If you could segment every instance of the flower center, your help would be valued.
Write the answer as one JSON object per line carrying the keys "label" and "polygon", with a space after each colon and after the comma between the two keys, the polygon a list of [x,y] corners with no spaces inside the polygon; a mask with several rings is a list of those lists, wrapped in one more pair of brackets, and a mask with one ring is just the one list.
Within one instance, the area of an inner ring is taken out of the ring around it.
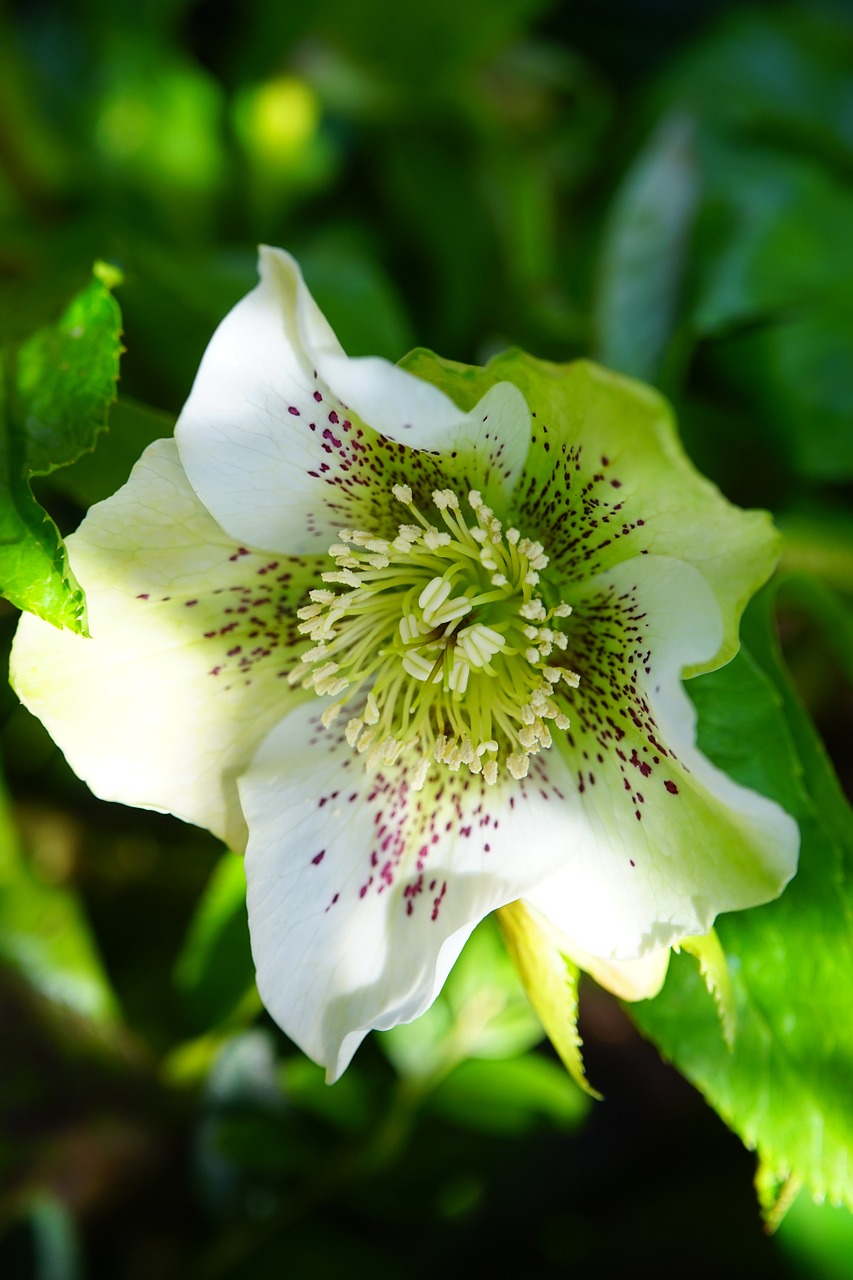
{"label": "flower center", "polygon": [[422,788],[432,760],[455,771],[464,766],[494,784],[502,767],[519,780],[527,775],[530,755],[552,744],[549,722],[564,731],[570,723],[561,705],[561,685],[577,688],[578,678],[566,665],[567,637],[559,627],[572,608],[560,600],[548,608],[539,591],[539,573],[549,563],[542,546],[503,526],[476,490],[467,495],[473,518],[466,522],[454,491],[436,490],[431,497],[445,527],[438,529],[417,509],[408,485],[394,485],[393,495],[409,512],[413,522],[400,524],[393,541],[359,530],[341,530],[339,542],[328,548],[337,568],[321,575],[329,587],[310,591],[310,603],[299,610],[300,630],[314,643],[301,659],[311,672],[295,671],[290,679],[334,700],[324,711],[322,721],[327,728],[347,705],[360,708],[346,725],[346,740],[374,766],[394,763],[404,751],[414,749],[413,787]]}

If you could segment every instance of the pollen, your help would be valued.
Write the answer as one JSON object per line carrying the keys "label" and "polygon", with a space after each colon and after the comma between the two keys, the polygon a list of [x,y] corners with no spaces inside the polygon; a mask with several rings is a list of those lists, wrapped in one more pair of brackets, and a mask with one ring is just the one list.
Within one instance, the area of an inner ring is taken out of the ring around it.
{"label": "pollen", "polygon": [[405,761],[414,791],[442,772],[468,771],[494,786],[502,773],[519,780],[527,776],[531,756],[552,746],[552,732],[569,729],[570,695],[580,679],[568,664],[572,636],[562,628],[572,609],[547,582],[548,557],[544,546],[503,525],[477,490],[467,493],[467,512],[453,489],[434,490],[431,511],[420,510],[408,485],[396,484],[392,496],[407,512],[391,539],[362,530],[342,529],[328,552],[334,567],[321,575],[324,586],[312,590],[299,614],[301,634],[306,638],[301,671],[290,678],[329,702],[320,719],[327,729],[346,710],[345,740],[373,769]]}

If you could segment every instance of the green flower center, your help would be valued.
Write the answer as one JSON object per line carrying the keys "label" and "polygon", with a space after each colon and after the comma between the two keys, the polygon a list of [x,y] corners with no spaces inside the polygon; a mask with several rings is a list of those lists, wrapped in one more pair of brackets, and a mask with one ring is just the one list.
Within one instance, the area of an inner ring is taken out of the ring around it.
{"label": "green flower center", "polygon": [[515,528],[505,530],[477,491],[467,494],[473,519],[466,523],[455,492],[440,489],[431,496],[445,528],[432,524],[415,506],[409,486],[395,485],[393,495],[410,513],[413,523],[401,523],[393,541],[359,530],[341,530],[339,542],[328,548],[337,568],[322,575],[327,588],[310,591],[310,603],[299,610],[300,630],[313,645],[301,658],[310,673],[295,672],[293,680],[333,700],[321,717],[327,728],[348,705],[360,709],[346,724],[346,740],[374,766],[392,764],[405,752],[414,754],[413,787],[422,788],[432,760],[454,771],[464,767],[493,784],[504,767],[515,779],[527,776],[530,756],[551,745],[550,724],[563,731],[570,725],[559,696],[562,684],[577,688],[578,678],[566,665],[567,638],[560,626],[572,609],[560,599],[547,608],[540,586],[540,572],[549,564],[542,545],[521,537]]}

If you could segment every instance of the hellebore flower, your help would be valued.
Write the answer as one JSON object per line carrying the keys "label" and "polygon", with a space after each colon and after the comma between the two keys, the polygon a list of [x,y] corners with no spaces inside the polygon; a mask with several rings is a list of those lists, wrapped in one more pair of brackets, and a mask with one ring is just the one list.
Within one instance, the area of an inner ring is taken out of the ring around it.
{"label": "hellebore flower", "polygon": [[174,436],[148,448],[123,489],[92,510],[68,545],[75,572],[87,593],[92,639],[61,632],[25,616],[14,645],[13,680],[22,700],[42,719],[73,767],[101,797],[172,812],[215,833],[246,856],[249,921],[261,997],[285,1031],[335,1078],[367,1032],[414,1019],[431,1004],[474,925],[494,909],[521,898],[584,953],[593,972],[653,968],[640,987],[659,987],[668,946],[709,930],[717,914],[774,899],[796,869],[797,827],[776,805],[726,778],[695,749],[695,716],[680,678],[719,666],[735,654],[739,612],[774,564],[776,539],[767,515],[735,510],[684,459],[664,403],[650,390],[583,361],[561,367],[509,352],[483,369],[461,367],[419,351],[401,366],[345,356],[289,255],[264,248],[260,283],[224,320],[210,343]]}

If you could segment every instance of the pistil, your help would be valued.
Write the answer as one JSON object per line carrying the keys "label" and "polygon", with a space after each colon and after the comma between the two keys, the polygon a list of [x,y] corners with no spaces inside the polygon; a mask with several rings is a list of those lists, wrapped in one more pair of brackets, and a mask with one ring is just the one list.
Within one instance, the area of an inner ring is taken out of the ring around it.
{"label": "pistil", "polygon": [[411,517],[390,541],[361,530],[342,530],[329,551],[336,568],[322,575],[325,586],[309,592],[309,603],[299,610],[300,630],[313,644],[301,657],[309,672],[295,672],[290,679],[333,701],[323,712],[322,723],[328,727],[344,709],[361,710],[346,722],[346,741],[374,767],[393,764],[404,752],[412,765],[413,786],[422,787],[434,761],[454,772],[464,767],[493,785],[503,767],[515,779],[527,776],[530,756],[552,744],[549,723],[560,730],[568,729],[567,690],[577,687],[578,679],[564,661],[569,639],[560,626],[572,611],[565,601],[548,610],[537,591],[540,573],[549,565],[544,547],[503,526],[476,490],[467,494],[473,520],[464,519],[457,495],[451,490],[436,490],[431,498],[445,528],[439,529],[416,507],[410,487],[396,484],[392,492]]}

